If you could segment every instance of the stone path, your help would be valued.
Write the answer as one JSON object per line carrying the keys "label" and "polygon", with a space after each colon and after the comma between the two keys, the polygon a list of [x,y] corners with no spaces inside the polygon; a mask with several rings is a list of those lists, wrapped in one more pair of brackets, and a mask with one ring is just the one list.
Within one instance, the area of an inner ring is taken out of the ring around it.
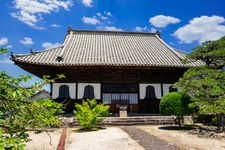
{"label": "stone path", "polygon": [[147,150],[178,150],[179,148],[166,142],[161,140],[158,138],[136,127],[132,126],[124,126],[120,128],[123,130],[131,137],[141,145]]}

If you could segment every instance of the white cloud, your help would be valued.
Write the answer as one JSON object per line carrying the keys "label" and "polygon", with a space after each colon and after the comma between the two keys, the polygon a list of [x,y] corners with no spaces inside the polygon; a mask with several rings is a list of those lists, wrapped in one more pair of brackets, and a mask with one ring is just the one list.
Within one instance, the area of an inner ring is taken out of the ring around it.
{"label": "white cloud", "polygon": [[97,28],[98,30],[111,31],[124,31],[120,28],[118,28],[114,26],[98,26]]}
{"label": "white cloud", "polygon": [[105,12],[106,15],[110,17],[111,16],[112,16],[111,12],[107,11],[109,12]]}
{"label": "white cloud", "polygon": [[32,14],[30,14],[24,11],[21,11],[17,13],[11,13],[11,16],[18,19],[20,21],[32,27],[36,27],[36,22],[37,24],[38,20],[36,16]]}
{"label": "white cloud", "polygon": [[[150,32],[153,33],[154,33],[158,31],[157,29],[152,27],[151,29],[150,27]],[[160,31],[160,30],[159,29],[159,31]]]}
{"label": "white cloud", "polygon": [[109,18],[106,16],[104,16],[100,13],[95,14],[103,20],[107,20]]}
{"label": "white cloud", "polygon": [[100,23],[101,22],[97,19],[96,19],[95,15],[94,17],[87,17],[83,16],[81,20],[86,24],[88,24],[95,25]]}
{"label": "white cloud", "polygon": [[138,32],[143,32],[148,30],[147,26],[142,27],[138,26],[136,26],[134,30]]}
{"label": "white cloud", "polygon": [[4,56],[1,60],[0,58],[0,64],[13,64],[13,63],[8,57]]}
{"label": "white cloud", "polygon": [[5,46],[3,47],[9,49],[13,47],[12,45],[7,45],[8,43],[8,38],[4,37],[0,38],[0,46]]}
{"label": "white cloud", "polygon": [[82,0],[82,4],[86,7],[91,7],[92,5],[93,0]]}
{"label": "white cloud", "polygon": [[51,27],[57,28],[61,27],[61,25],[55,24],[50,24]]}
{"label": "white cloud", "polygon": [[100,12],[99,12],[95,14],[103,20],[105,20],[110,19],[108,18],[112,16],[111,12],[107,11],[104,11],[102,15]]}
{"label": "white cloud", "polygon": [[13,47],[12,45],[7,45],[6,48],[9,49]]}
{"label": "white cloud", "polygon": [[13,6],[16,11],[11,13],[11,16],[18,19],[20,21],[36,29],[43,29],[43,27],[40,27],[36,24],[40,21],[43,20],[42,15],[43,14],[51,14],[51,12],[57,11],[61,8],[66,9],[64,10],[69,10],[69,6],[70,8],[73,4],[71,0],[67,0],[63,1],[59,0],[14,0],[13,2]]}
{"label": "white cloud", "polygon": [[107,11],[105,11],[102,13],[98,12],[97,14],[92,17],[88,17],[84,16],[80,19],[86,24],[93,25],[100,24],[102,25],[111,24],[110,17],[111,19],[112,15],[111,12]]}
{"label": "white cloud", "polygon": [[110,18],[111,16],[112,18],[112,16],[111,12],[107,11],[105,11],[104,10],[103,15],[101,13],[97,13],[97,17],[98,15],[102,20],[106,20]]}
{"label": "white cloud", "polygon": [[42,45],[43,48],[48,49],[60,46],[61,44],[60,43],[56,43],[44,42]]}
{"label": "white cloud", "polygon": [[4,45],[8,44],[8,38],[4,37],[0,38],[0,46],[4,46]]}
{"label": "white cloud", "polygon": [[196,17],[189,21],[189,24],[185,25],[186,26],[181,27],[174,32],[173,36],[177,37],[181,42],[187,43],[191,43],[195,41],[198,41],[199,43],[210,40],[216,40],[222,37],[223,36],[225,36],[225,18],[221,16],[202,16],[200,17]]}
{"label": "white cloud", "polygon": [[27,46],[29,46],[35,43],[33,42],[32,38],[28,37],[24,37],[23,40],[20,40],[21,43]]}
{"label": "white cloud", "polygon": [[142,27],[138,26],[136,26],[134,30],[134,31],[139,32],[145,32],[156,33],[158,30],[155,28],[151,27],[150,29],[148,28],[147,27],[147,26]]}
{"label": "white cloud", "polygon": [[163,28],[170,24],[175,24],[180,22],[181,21],[177,18],[170,16],[159,15],[155,16],[149,19],[149,23],[150,23],[154,26],[159,28]]}

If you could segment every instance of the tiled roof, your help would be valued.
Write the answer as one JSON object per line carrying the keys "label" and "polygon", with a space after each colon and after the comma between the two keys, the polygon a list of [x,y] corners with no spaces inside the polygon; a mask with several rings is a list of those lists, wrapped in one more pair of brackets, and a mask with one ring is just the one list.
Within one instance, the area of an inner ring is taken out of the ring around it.
{"label": "tiled roof", "polygon": [[124,32],[102,31],[73,30],[68,30],[64,43],[58,47],[30,54],[20,55],[13,55],[12,60],[15,62],[19,62],[31,64],[49,65],[60,66],[147,66],[152,67],[150,66],[171,67],[187,67],[201,65],[201,62],[192,62],[187,64],[183,64],[182,60],[186,55],[171,48],[159,38],[158,34],[148,33]]}

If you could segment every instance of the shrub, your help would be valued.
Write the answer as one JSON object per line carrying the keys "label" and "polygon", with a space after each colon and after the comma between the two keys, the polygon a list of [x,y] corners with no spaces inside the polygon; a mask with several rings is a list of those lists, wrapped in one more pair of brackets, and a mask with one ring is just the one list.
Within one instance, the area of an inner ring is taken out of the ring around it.
{"label": "shrub", "polygon": [[75,112],[75,117],[76,117],[80,125],[84,127],[85,130],[92,130],[96,128],[97,123],[101,123],[103,121],[102,118],[98,118],[101,117],[106,116],[108,113],[109,106],[104,104],[98,104],[96,100],[94,99],[87,99],[87,101],[82,100],[82,104],[77,104],[75,105],[75,109],[74,114]]}
{"label": "shrub", "polygon": [[191,114],[193,111],[193,109],[188,106],[190,102],[190,98],[187,94],[183,93],[176,92],[173,92],[169,93],[164,96],[163,97],[160,104],[160,112],[165,115],[175,115],[178,121],[179,125],[180,128],[181,126],[181,121],[183,120],[183,116]]}

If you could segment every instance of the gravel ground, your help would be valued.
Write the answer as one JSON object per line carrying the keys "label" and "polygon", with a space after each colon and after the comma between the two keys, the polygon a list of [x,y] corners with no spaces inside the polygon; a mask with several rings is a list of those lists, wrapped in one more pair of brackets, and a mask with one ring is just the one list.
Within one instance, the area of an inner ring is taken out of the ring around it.
{"label": "gravel ground", "polygon": [[[104,129],[98,131],[86,132],[78,132],[78,129],[72,128],[68,128],[67,131],[66,145],[65,148],[67,150],[137,150],[152,149],[150,150],[159,149],[172,149],[193,150],[225,150],[225,138],[218,139],[206,138],[200,138],[196,135],[192,135],[186,131],[178,130],[168,130],[160,128],[166,126],[145,125],[147,126],[129,126],[123,127],[122,126],[123,130],[118,127],[108,127]],[[27,150],[56,150],[61,135],[62,129],[55,129],[55,132],[48,132],[51,136],[52,140],[52,145],[49,144],[49,139],[48,135],[44,132],[39,134],[34,134],[33,132],[29,132],[30,137],[33,141],[27,143]],[[122,131],[125,130],[126,132]]]}
{"label": "gravel ground", "polygon": [[30,138],[32,141],[27,143],[26,149],[29,150],[56,150],[61,135],[62,129],[56,129],[52,132],[49,132],[50,135],[52,140],[52,145],[50,145],[50,139],[46,132],[41,132],[43,133],[36,134],[33,132],[28,132],[30,136]]}
{"label": "gravel ground", "polygon": [[164,127],[162,126],[135,126],[149,133],[150,134],[155,136],[171,144],[175,145],[181,149],[184,150],[225,150],[225,139],[218,139],[204,138],[200,138],[196,135],[189,134],[187,131],[177,130],[167,130],[159,129],[160,127]]}
{"label": "gravel ground", "polygon": [[99,131],[86,132],[82,132],[72,131],[68,137],[67,138],[66,150],[114,150],[143,150],[145,149],[141,146],[126,133],[124,131],[117,127],[107,127],[106,129],[98,130]]}

